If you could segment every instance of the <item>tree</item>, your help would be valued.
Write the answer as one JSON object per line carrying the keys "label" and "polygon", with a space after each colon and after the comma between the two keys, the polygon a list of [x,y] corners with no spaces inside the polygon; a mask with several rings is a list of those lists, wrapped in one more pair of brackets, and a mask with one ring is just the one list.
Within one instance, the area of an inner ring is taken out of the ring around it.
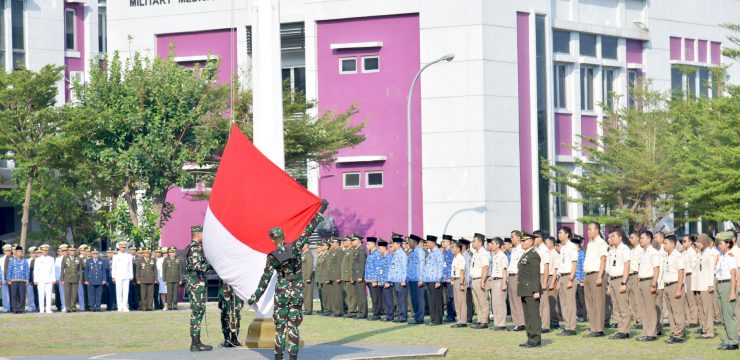
{"label": "tree", "polygon": [[14,160],[23,176],[14,177],[19,187],[14,191],[22,191],[22,212],[20,244],[25,247],[27,241],[29,220],[34,182],[39,171],[45,167],[53,155],[49,146],[59,139],[58,130],[62,127],[66,119],[63,109],[54,106],[58,89],[56,85],[62,78],[63,67],[48,65],[37,72],[23,69],[7,73],[0,70],[0,149],[9,159]]}
{"label": "tree", "polygon": [[[307,100],[304,93],[293,91],[288,87],[284,87],[283,101],[284,123],[284,138],[286,171],[299,181],[305,181],[308,163],[315,163],[321,166],[327,166],[333,163],[334,158],[342,148],[353,147],[363,142],[366,137],[361,133],[366,123],[351,124],[352,117],[357,113],[355,106],[351,106],[343,112],[339,113],[327,112],[317,117],[311,116],[311,110],[315,108],[317,102]],[[253,113],[252,108],[252,89],[241,89],[236,96],[234,107],[234,115],[237,126],[252,140]]]}
{"label": "tree", "polygon": [[582,137],[582,145],[574,148],[578,151],[585,149],[589,154],[586,159],[575,158],[575,166],[583,171],[574,173],[563,167],[542,161],[543,175],[553,181],[573,188],[581,194],[582,198],[570,198],[565,193],[553,192],[554,196],[581,203],[594,203],[604,206],[607,210],[603,216],[587,216],[579,220],[586,222],[593,221],[609,224],[621,224],[628,222],[635,228],[654,228],[657,221],[672,213],[677,200],[675,195],[680,183],[674,166],[682,154],[678,149],[678,139],[667,108],[666,95],[649,89],[647,83],[643,88],[635,90],[635,96],[638,107],[606,108],[603,136],[596,139]]}
{"label": "tree", "polygon": [[183,183],[189,175],[184,166],[188,164],[201,164],[213,158],[223,146],[228,132],[228,122],[222,115],[226,108],[228,89],[215,83],[218,66],[218,60],[208,60],[202,67],[197,65],[191,69],[179,65],[172,59],[146,58],[137,53],[124,63],[116,52],[112,57],[103,61],[103,66],[91,66],[90,82],[84,86],[76,85],[74,89],[79,98],[73,128],[79,139],[90,141],[83,152],[91,166],[98,166],[97,180],[102,192],[111,198],[111,207],[118,206],[118,194],[123,194],[133,227],[139,227],[140,198],[149,199],[155,216],[155,228],[160,229],[172,208],[165,201],[168,190],[174,185]]}

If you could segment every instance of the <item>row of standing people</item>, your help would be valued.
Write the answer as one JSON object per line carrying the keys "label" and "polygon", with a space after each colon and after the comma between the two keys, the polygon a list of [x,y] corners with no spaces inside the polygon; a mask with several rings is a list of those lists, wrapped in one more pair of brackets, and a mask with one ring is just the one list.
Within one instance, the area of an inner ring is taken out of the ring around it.
{"label": "row of standing people", "polygon": [[106,257],[100,257],[100,252],[83,244],[78,248],[64,244],[59,246],[56,258],[49,256],[50,247],[46,244],[39,247],[29,247],[29,257],[24,257],[24,250],[19,246],[6,244],[3,248],[4,255],[0,258],[0,281],[2,285],[2,299],[5,312],[24,313],[27,303],[29,312],[52,313],[51,303],[55,303],[57,310],[61,312],[90,311],[100,311],[104,293],[107,298],[107,310],[126,311],[130,308],[144,310],[163,309],[175,310],[180,285],[182,284],[183,264],[177,256],[175,247],[157,249],[153,258],[148,250],[126,249],[127,245],[122,242],[117,253],[109,249]]}
{"label": "row of standing people", "polygon": [[[662,334],[663,320],[667,319],[672,331],[666,342],[673,344],[685,341],[686,328],[701,327],[696,331],[701,339],[714,338],[714,324],[723,324],[727,329],[736,327],[735,317],[740,307],[730,312],[727,304],[734,305],[738,286],[732,275],[737,266],[730,264],[740,252],[734,242],[735,232],[720,233],[715,240],[708,235],[686,235],[679,243],[674,236],[646,231],[627,234],[616,228],[605,241],[599,223],[591,223],[587,229],[588,243],[582,247],[583,238],[573,234],[569,227],[560,228],[557,237],[548,237],[538,231],[533,232],[534,248],[540,259],[540,287],[542,291],[539,305],[541,324],[535,331],[540,333],[562,328],[560,336],[576,335],[576,322],[588,319],[589,331],[585,337],[605,337],[604,328],[617,328],[611,339],[629,339],[631,330],[642,330],[639,341],[652,341]],[[414,312],[409,324],[422,324],[427,306],[432,326],[456,320],[454,327],[465,327],[477,313],[475,329],[486,328],[493,319],[492,330],[524,331],[525,315],[516,291],[519,273],[518,265],[523,253],[521,231],[513,231],[510,238],[488,238],[476,233],[474,239],[482,239],[480,248],[470,247],[471,242],[463,237],[457,241],[445,234],[440,241],[434,236],[427,236],[425,244],[416,234],[405,237],[393,233],[391,244],[372,237],[366,239],[367,252],[362,245],[362,237],[355,235],[318,244],[315,276],[305,276],[305,313],[312,313],[312,284],[318,285],[323,315],[403,322],[407,322],[407,297]],[[727,332],[719,348],[735,349],[739,328],[734,332]],[[310,249],[304,247],[304,274],[309,274],[314,265]],[[367,293],[371,298],[372,309],[368,317]],[[507,312],[514,326],[506,328]],[[446,303],[447,315],[442,312]]]}

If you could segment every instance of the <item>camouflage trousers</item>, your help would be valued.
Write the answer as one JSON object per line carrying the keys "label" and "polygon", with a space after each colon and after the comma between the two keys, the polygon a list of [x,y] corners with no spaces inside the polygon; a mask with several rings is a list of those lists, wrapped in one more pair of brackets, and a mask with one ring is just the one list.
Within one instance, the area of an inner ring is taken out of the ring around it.
{"label": "camouflage trousers", "polygon": [[279,280],[275,290],[273,319],[276,327],[275,342],[275,354],[283,353],[284,348],[288,350],[289,354],[297,355],[299,348],[299,326],[302,322],[303,318],[302,312],[303,298],[302,294],[303,288],[303,283],[301,279],[295,281]]}
{"label": "camouflage trousers", "polygon": [[219,290],[219,301],[218,305],[221,310],[221,323],[223,335],[225,340],[230,340],[231,333],[238,336],[240,327],[241,314],[240,312],[244,305],[243,300],[233,292],[232,288],[228,285],[223,285]]}
{"label": "camouflage trousers", "polygon": [[191,307],[190,326],[190,336],[200,336],[201,330],[201,324],[205,316],[207,295],[206,283],[204,279],[192,274],[186,275],[186,289]]}

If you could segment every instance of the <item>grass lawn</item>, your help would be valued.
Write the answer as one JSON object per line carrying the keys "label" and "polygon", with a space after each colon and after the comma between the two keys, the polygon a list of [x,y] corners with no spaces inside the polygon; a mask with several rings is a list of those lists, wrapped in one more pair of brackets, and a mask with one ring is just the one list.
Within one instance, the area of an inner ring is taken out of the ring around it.
{"label": "grass lawn", "polygon": [[[546,346],[536,349],[523,349],[517,346],[526,339],[524,333],[496,332],[489,330],[452,329],[447,326],[430,327],[424,325],[412,326],[386,322],[327,318],[314,315],[306,317],[300,329],[302,337],[307,344],[331,343],[353,345],[408,345],[449,348],[447,359],[483,359],[496,358],[519,359],[530,358],[569,359],[740,359],[740,351],[718,351],[719,336],[712,340],[695,340],[696,335],[691,334],[688,343],[669,346],[663,342],[665,336],[652,343],[641,343],[631,339],[618,341],[605,338],[585,339],[580,336],[560,337],[551,333],[542,336]],[[0,313],[0,356],[82,354],[101,354],[180,349],[188,349],[190,340],[188,333],[189,309],[173,312],[87,313],[43,315],[39,314],[12,315]],[[214,303],[208,303],[207,328],[203,330],[203,342],[215,346],[222,340],[218,310]],[[242,339],[246,336],[246,327],[254,315],[249,310],[243,310]],[[578,331],[585,333],[585,324],[579,324]],[[724,332],[717,326],[717,335]]]}

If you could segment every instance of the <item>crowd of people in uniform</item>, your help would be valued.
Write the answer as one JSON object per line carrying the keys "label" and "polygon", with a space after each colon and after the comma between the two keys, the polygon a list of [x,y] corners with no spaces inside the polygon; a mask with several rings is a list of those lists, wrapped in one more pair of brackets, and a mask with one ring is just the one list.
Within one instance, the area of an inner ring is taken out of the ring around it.
{"label": "crowd of people in uniform", "polygon": [[[559,229],[556,238],[537,231],[530,234],[516,230],[504,238],[475,234],[471,240],[444,235],[442,237],[392,234],[390,243],[380,238],[355,235],[319,242],[315,258],[307,243],[302,249],[304,314],[313,314],[313,286],[318,287],[321,308],[317,313],[324,316],[424,325],[425,314],[430,315],[427,325],[436,326],[448,322],[454,328],[489,329],[495,331],[527,331],[528,339],[522,346],[532,347],[541,345],[541,334],[559,330],[558,336],[577,335],[576,323],[587,321],[589,330],[584,337],[603,337],[607,328],[617,329],[609,338],[616,340],[629,339],[633,330],[640,331],[635,340],[647,342],[654,341],[665,332],[668,345],[687,341],[690,328],[701,339],[715,339],[715,325],[722,325],[724,335],[719,350],[738,350],[740,302],[736,301],[739,292],[740,254],[735,231],[677,237],[662,232],[610,230],[607,239],[603,237],[600,224],[592,223],[587,226],[587,241],[566,226]],[[536,260],[540,270],[526,279],[521,268]],[[507,314],[512,325],[507,328]]]}
{"label": "crowd of people in uniform", "polygon": [[50,246],[45,244],[38,247],[32,246],[28,248],[28,258],[21,246],[7,244],[2,247],[3,255],[0,259],[3,309],[6,313],[38,312],[48,314],[52,313],[52,302],[58,312],[102,311],[101,302],[106,299],[106,310],[124,312],[132,310],[150,311],[155,310],[177,310],[177,300],[180,286],[183,282],[184,264],[177,256],[177,249],[173,247],[152,250],[130,246],[125,242],[119,242],[119,251],[109,249],[102,258],[99,251],[86,245],[74,246],[63,244],[58,247],[56,257],[49,256]]}

